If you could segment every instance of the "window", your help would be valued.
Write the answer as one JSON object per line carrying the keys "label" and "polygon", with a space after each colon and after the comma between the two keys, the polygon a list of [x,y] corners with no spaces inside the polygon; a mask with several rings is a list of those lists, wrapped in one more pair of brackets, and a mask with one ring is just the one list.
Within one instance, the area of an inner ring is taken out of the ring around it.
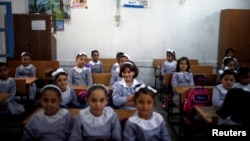
{"label": "window", "polygon": [[13,39],[14,41],[13,30],[12,13],[11,2],[0,2],[0,57],[14,57],[14,44]]}

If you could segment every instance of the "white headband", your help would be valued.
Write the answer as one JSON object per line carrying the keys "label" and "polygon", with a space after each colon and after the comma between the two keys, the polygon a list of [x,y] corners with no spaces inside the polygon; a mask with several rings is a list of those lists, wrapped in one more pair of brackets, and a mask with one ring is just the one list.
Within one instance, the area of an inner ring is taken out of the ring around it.
{"label": "white headband", "polygon": [[53,78],[54,77],[56,76],[60,73],[63,73],[68,74],[62,69],[64,68],[58,68],[56,71],[51,74]]}
{"label": "white headband", "polygon": [[87,89],[89,89],[93,87],[98,86],[102,87],[108,92],[109,91],[105,85],[104,84],[100,84],[96,83],[94,84]]}
{"label": "white headband", "polygon": [[129,62],[125,62],[122,64],[129,64],[133,66],[134,66],[133,63]]}
{"label": "white headband", "polygon": [[124,53],[125,54],[120,55],[118,58],[120,59],[122,57],[127,57],[128,59],[129,60],[130,60],[130,56]]}
{"label": "white headband", "polygon": [[141,84],[141,85],[135,88],[135,92],[137,92],[141,89],[143,88],[147,88],[155,94],[157,93],[157,90],[156,90],[149,86],[144,85],[146,84]]}
{"label": "white headband", "polygon": [[130,56],[126,54],[123,54],[124,56],[128,58],[128,60],[130,60]]}
{"label": "white headband", "polygon": [[26,55],[31,56],[31,54],[27,52],[22,52],[21,55],[22,58],[25,54]]}
{"label": "white headband", "polygon": [[57,89],[61,94],[61,91],[59,87],[55,85],[51,84],[47,84],[49,85],[45,85],[41,90],[41,93],[43,93],[45,89],[49,88],[53,88]]}

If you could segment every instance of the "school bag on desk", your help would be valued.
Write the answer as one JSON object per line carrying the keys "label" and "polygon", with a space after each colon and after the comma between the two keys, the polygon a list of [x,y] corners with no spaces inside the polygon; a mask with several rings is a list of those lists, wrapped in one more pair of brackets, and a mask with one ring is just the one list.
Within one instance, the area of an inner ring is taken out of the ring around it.
{"label": "school bag on desk", "polygon": [[86,100],[87,92],[88,91],[84,90],[79,92],[77,97],[80,104],[82,108],[83,108],[87,107]]}
{"label": "school bag on desk", "polygon": [[205,75],[201,74],[197,74],[193,76],[193,78],[195,86],[201,86],[210,85],[210,83],[208,79]]}
{"label": "school bag on desk", "polygon": [[185,98],[185,99],[183,107],[183,112],[184,116],[192,120],[200,120],[200,118],[198,114],[196,112],[194,108],[194,107],[199,106],[211,106],[212,104],[212,96],[208,89],[205,88],[201,86],[199,87],[191,88]]}

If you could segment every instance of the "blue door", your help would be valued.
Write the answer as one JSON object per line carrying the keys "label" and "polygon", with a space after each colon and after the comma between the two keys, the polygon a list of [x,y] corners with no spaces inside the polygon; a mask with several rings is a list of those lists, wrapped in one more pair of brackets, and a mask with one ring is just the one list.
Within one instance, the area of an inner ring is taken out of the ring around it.
{"label": "blue door", "polygon": [[13,32],[12,13],[11,2],[0,2],[0,57],[14,57],[14,43],[13,38],[14,40]]}

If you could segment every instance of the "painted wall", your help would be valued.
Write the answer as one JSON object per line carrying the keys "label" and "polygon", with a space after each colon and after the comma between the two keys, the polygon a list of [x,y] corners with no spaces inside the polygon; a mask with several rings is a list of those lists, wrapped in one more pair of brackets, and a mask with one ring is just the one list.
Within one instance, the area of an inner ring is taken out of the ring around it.
{"label": "painted wall", "polygon": [[[75,54],[80,51],[85,51],[89,56],[92,49],[96,49],[100,51],[100,57],[105,58],[114,58],[117,51],[123,51],[130,55],[139,67],[141,72],[139,78],[149,84],[153,84],[153,73],[152,62],[153,58],[165,58],[165,51],[169,48],[175,49],[178,58],[182,56],[186,56],[193,59],[199,59],[199,62],[209,64],[216,66],[217,60],[219,25],[220,9],[250,9],[250,0],[151,0],[150,7],[142,9],[120,7],[120,13],[121,19],[119,28],[115,24],[116,4],[116,0],[88,0],[88,9],[71,9],[71,20],[65,22],[65,30],[57,32],[57,55],[62,67],[70,67],[74,65]],[[25,3],[25,0],[9,0],[13,2],[13,13],[24,13],[27,11]]]}

